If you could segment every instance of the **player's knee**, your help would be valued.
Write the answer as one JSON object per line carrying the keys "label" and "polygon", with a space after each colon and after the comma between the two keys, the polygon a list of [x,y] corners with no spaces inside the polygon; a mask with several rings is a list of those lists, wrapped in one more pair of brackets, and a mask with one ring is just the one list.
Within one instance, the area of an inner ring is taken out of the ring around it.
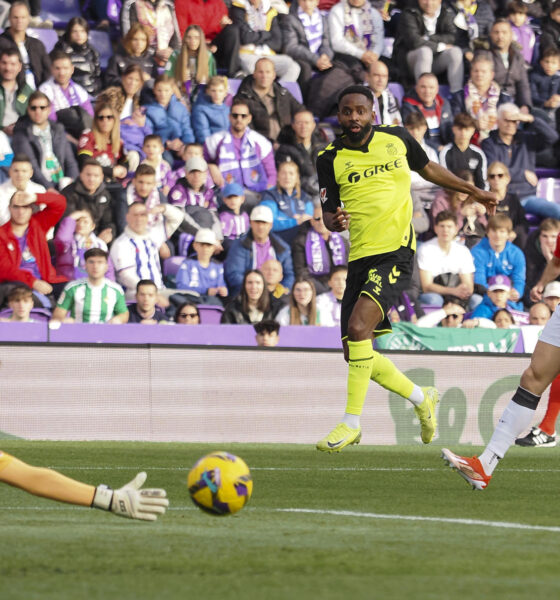
{"label": "player's knee", "polygon": [[520,387],[530,392],[535,395],[540,396],[544,391],[550,382],[544,373],[541,372],[531,364],[523,373],[520,382]]}
{"label": "player's knee", "polygon": [[351,341],[360,341],[368,339],[371,337],[371,329],[364,321],[360,320],[354,320],[349,323],[348,328],[348,339]]}

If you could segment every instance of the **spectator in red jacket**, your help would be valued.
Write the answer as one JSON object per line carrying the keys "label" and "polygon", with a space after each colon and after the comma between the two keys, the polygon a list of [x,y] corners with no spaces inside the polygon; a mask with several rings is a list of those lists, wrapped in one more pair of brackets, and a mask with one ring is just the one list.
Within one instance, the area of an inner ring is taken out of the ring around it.
{"label": "spectator in red jacket", "polygon": [[[48,306],[45,296],[52,301],[63,288],[66,278],[57,275],[51,261],[46,236],[47,231],[57,223],[64,213],[66,206],[66,198],[60,194],[52,191],[40,194],[30,194],[23,192],[16,192],[9,201],[10,220],[0,228],[0,305],[13,282],[24,283],[34,290],[36,298]],[[41,204],[46,207],[42,210],[34,213],[35,204]]]}

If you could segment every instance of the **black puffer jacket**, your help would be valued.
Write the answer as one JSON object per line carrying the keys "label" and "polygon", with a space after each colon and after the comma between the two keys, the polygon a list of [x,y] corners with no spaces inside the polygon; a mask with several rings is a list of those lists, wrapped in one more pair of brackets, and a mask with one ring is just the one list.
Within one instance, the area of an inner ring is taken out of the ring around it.
{"label": "black puffer jacket", "polygon": [[81,45],[67,42],[63,37],[56,44],[54,49],[62,51],[69,55],[74,67],[74,72],[72,78],[75,82],[84,87],[91,96],[96,96],[101,89],[101,68],[100,64],[99,53],[88,43]]}
{"label": "black puffer jacket", "polygon": [[150,78],[149,84],[153,82],[158,73],[158,69],[153,56],[147,51],[143,53],[139,58],[128,54],[122,47],[110,58],[105,74],[105,87],[117,86],[121,84],[121,76],[128,66],[132,64],[137,64]]}

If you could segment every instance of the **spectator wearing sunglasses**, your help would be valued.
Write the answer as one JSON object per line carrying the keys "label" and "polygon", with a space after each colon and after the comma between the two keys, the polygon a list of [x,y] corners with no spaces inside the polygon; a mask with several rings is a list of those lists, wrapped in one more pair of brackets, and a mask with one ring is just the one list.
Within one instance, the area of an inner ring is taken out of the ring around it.
{"label": "spectator wearing sunglasses", "polygon": [[67,139],[64,127],[59,123],[49,120],[51,102],[43,92],[35,91],[29,98],[26,115],[20,118],[15,125],[12,146],[15,154],[22,153],[29,157],[33,171],[32,181],[44,186],[48,190],[63,189],[66,185],[79,176],[78,165],[71,147]]}
{"label": "spectator wearing sunglasses", "polygon": [[447,297],[441,308],[430,312],[419,318],[416,324],[419,327],[428,328],[441,326],[440,327],[458,328],[462,326],[465,313],[465,307],[459,299],[451,297]]}
{"label": "spectator wearing sunglasses", "polygon": [[496,160],[488,167],[488,181],[490,190],[496,194],[499,199],[499,203],[496,209],[497,214],[506,214],[512,220],[513,228],[510,237],[510,241],[514,242],[519,248],[524,249],[527,239],[529,227],[524,210],[519,199],[518,195],[508,190],[511,179],[509,170],[505,164]]}
{"label": "spectator wearing sunglasses", "polygon": [[192,325],[196,325],[200,324],[200,314],[198,308],[194,303],[190,302],[185,302],[178,306],[175,313],[174,320],[175,324]]}

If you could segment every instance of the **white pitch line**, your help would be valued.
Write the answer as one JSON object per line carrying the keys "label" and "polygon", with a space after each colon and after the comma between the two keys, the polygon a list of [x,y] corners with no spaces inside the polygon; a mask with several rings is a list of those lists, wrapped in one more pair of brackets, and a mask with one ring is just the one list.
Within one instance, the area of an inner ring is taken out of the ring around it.
{"label": "white pitch line", "polygon": [[[250,467],[250,471],[293,471],[295,472],[300,471],[304,472],[315,471],[335,472],[339,471],[356,472],[435,472],[445,470],[446,466],[442,463],[442,467],[438,468],[415,468],[393,467]],[[190,466],[180,467],[146,467],[146,465],[140,466],[85,466],[63,465],[55,466],[49,465],[49,468],[60,470],[94,471],[99,470],[105,471],[122,470],[155,471],[166,471],[177,472],[190,470]],[[559,473],[560,469],[532,469],[510,468],[500,468],[500,472],[539,473]]]}
{"label": "white pitch line", "polygon": [[[440,523],[454,524],[470,526],[482,526],[507,529],[514,529],[560,533],[560,527],[554,526],[542,526],[511,522],[491,521],[482,520],[438,517],[432,517],[413,515],[386,514],[339,510],[308,509],[302,508],[276,508],[272,509],[262,508],[249,508],[245,512],[269,512],[299,514],[310,514],[372,519]],[[74,510],[83,510],[84,507],[64,506],[54,506],[44,507],[32,506],[24,507],[0,506],[0,511],[51,511]],[[168,508],[168,511],[194,511],[199,510],[194,506],[173,506]]]}
{"label": "white pitch line", "polygon": [[483,526],[499,528],[541,531],[560,533],[560,527],[548,526],[529,525],[520,523],[467,519],[405,515],[382,514],[337,510],[303,509],[299,508],[289,508],[285,509],[273,509],[277,512],[296,513],[341,516],[387,520],[419,521],[441,523],[450,523],[454,524]]}

